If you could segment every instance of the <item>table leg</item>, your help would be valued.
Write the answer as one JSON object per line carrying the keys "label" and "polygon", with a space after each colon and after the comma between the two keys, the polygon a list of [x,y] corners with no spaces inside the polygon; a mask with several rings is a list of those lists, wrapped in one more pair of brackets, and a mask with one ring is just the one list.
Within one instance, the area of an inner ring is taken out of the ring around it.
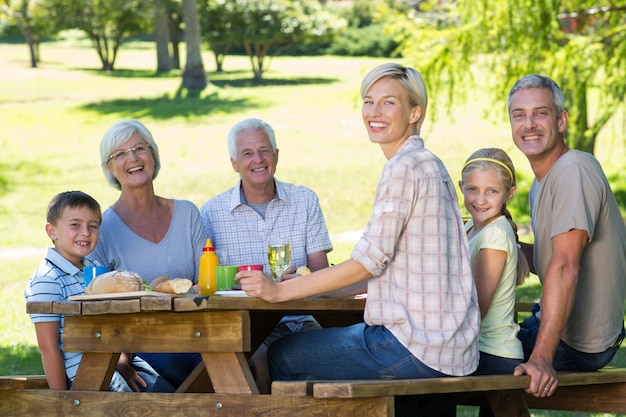
{"label": "table leg", "polygon": [[247,362],[247,360],[243,352],[216,352],[214,353],[201,353],[203,361],[214,389],[215,393],[226,394],[260,394]]}
{"label": "table leg", "polygon": [[530,415],[526,403],[523,398],[521,390],[509,390],[505,391],[491,391],[485,393],[490,406],[495,417],[529,417]]}
{"label": "table leg", "polygon": [[185,380],[178,388],[176,392],[179,393],[214,393],[214,390],[205,367],[204,362],[201,361]]}
{"label": "table leg", "polygon": [[106,353],[84,352],[75,377],[71,387],[72,391],[108,391],[109,386],[114,372],[116,368],[120,353]]}

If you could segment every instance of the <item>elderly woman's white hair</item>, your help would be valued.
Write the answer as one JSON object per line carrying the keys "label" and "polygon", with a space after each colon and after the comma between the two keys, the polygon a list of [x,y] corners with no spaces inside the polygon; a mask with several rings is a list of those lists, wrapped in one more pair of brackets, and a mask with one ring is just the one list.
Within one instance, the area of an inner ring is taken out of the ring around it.
{"label": "elderly woman's white hair", "polygon": [[121,191],[121,186],[118,180],[112,173],[107,166],[110,155],[135,134],[137,134],[143,138],[150,147],[154,161],[154,173],[152,179],[156,178],[161,167],[158,147],[149,130],[140,121],[131,119],[117,122],[110,127],[105,133],[100,144],[100,149],[101,167],[105,177],[110,186]]}

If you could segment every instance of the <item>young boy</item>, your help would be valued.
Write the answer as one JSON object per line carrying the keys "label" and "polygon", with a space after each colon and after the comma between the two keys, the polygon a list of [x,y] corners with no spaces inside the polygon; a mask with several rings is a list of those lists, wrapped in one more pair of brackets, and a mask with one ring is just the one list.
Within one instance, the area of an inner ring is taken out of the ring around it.
{"label": "young boy", "polygon": [[[50,202],[47,213],[46,233],[53,243],[54,248],[49,248],[44,262],[35,270],[24,292],[27,301],[67,301],[70,295],[85,295],[83,269],[84,265],[95,265],[86,256],[96,247],[102,217],[99,203],[90,196],[80,191],[70,191],[58,194]],[[31,314],[31,318],[34,323],[43,366],[50,389],[55,390],[66,390],[70,388],[82,356],[80,352],[62,352],[64,317],[58,314]],[[129,354],[122,354],[109,387],[109,391],[135,391],[174,392],[174,388],[161,377],[144,361]]]}

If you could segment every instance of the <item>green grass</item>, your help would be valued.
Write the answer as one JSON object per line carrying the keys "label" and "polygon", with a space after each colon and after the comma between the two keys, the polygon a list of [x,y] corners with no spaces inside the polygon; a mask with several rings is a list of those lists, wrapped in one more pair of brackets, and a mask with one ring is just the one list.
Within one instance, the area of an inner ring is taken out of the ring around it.
{"label": "green grass", "polygon": [[[155,75],[155,49],[139,42],[121,48],[114,74],[102,73],[95,51],[71,37],[61,42],[45,43],[41,46],[42,63],[39,69],[30,69],[26,45],[0,43],[0,209],[0,282],[4,288],[0,308],[0,375],[43,373],[32,324],[25,312],[23,289],[34,268],[42,261],[38,254],[16,259],[3,256],[2,248],[45,248],[49,244],[44,231],[45,210],[51,197],[64,190],[80,189],[94,196],[105,209],[115,201],[119,192],[107,186],[99,166],[99,140],[110,124],[124,118],[138,118],[146,124],[158,142],[163,168],[155,182],[157,195],[187,199],[199,205],[215,194],[232,186],[238,178],[230,166],[225,141],[229,127],[245,117],[260,117],[274,126],[280,150],[277,178],[310,187],[318,193],[335,249],[329,256],[334,264],[346,259],[370,216],[371,203],[384,160],[379,147],[369,143],[361,122],[358,88],[365,71],[386,60],[366,58],[306,57],[273,59],[264,84],[254,85],[247,57],[227,57],[223,73],[215,73],[212,55],[203,56],[211,84],[197,99],[179,97],[180,73]],[[428,115],[422,131],[427,147],[440,156],[455,180],[466,157],[479,147],[498,146],[508,151],[523,179],[519,188],[527,190],[532,175],[525,157],[514,148],[506,120],[497,123],[483,114],[495,105],[477,89],[469,104],[457,106],[450,116],[440,112],[434,124]],[[596,154],[610,178],[622,207],[626,207],[626,178],[624,168],[623,112],[602,133]],[[531,280],[517,292],[520,299],[535,299],[540,289],[536,280]],[[537,412],[534,416],[593,416],[589,414]],[[626,367],[626,356],[622,349],[613,364]],[[464,409],[459,415],[476,415],[474,408]],[[525,203],[516,203],[521,214]]]}

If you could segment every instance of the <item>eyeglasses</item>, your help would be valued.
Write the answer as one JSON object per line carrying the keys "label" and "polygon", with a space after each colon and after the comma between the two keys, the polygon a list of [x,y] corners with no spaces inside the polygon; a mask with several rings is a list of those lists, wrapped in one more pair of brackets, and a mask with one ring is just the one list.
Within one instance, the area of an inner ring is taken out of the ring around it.
{"label": "eyeglasses", "polygon": [[124,150],[120,150],[113,153],[107,158],[107,163],[113,159],[117,161],[121,161],[125,160],[129,157],[131,152],[135,155],[139,156],[144,154],[153,148],[148,144],[139,144],[132,148]]}

